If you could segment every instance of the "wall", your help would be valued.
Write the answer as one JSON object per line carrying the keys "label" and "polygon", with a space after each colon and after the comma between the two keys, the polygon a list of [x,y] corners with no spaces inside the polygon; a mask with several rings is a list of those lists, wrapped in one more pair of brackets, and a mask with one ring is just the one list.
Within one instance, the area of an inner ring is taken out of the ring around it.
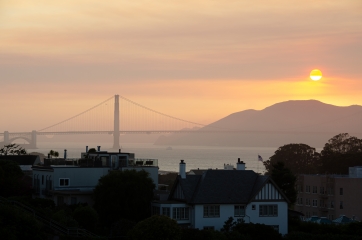
{"label": "wall", "polygon": [[[243,218],[246,223],[250,222],[255,223],[259,223],[267,225],[279,225],[279,232],[282,234],[288,234],[288,206],[286,202],[253,202],[246,206],[246,216]],[[220,230],[223,226],[225,222],[229,217],[233,217],[235,221],[237,219],[234,215],[234,204],[230,204],[226,205],[220,205],[220,218],[204,218],[203,213],[203,205],[195,205],[195,222],[194,224],[195,228],[203,229],[206,226],[214,226],[216,230]],[[259,204],[278,204],[278,217],[259,217]],[[252,210],[252,205],[255,205],[255,210]]]}

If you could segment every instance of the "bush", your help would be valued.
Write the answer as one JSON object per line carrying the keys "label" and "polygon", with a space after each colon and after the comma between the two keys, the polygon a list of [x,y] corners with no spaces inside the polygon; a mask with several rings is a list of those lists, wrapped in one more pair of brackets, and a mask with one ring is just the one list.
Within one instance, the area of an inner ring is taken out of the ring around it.
{"label": "bush", "polygon": [[136,226],[130,231],[128,235],[131,240],[181,240],[181,230],[176,221],[166,216],[155,215],[142,221],[136,224]]}

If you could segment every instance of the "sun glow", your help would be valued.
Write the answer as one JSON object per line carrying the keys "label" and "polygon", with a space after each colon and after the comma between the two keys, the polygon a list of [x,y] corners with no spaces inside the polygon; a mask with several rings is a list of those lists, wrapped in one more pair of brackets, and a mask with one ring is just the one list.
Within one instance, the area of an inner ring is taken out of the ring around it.
{"label": "sun glow", "polygon": [[310,74],[310,78],[315,81],[317,81],[321,79],[322,77],[322,72],[320,70],[316,69],[315,69],[313,70],[312,70]]}

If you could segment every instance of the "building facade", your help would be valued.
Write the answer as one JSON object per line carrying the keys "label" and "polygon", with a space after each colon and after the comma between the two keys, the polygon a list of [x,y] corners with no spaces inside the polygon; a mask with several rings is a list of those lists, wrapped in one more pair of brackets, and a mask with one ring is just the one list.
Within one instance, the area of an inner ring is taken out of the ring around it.
{"label": "building facade", "polygon": [[343,215],[358,221],[362,221],[362,206],[361,202],[362,196],[362,167],[349,167],[349,175],[299,175],[297,181],[298,197],[294,209],[301,212],[305,215],[305,218],[311,218],[312,216],[323,217],[333,220]]}
{"label": "building facade", "polygon": [[180,171],[169,197],[167,201],[153,201],[152,206],[153,214],[158,214],[165,215],[176,220],[178,224],[187,227],[202,229],[211,229],[220,230],[228,219],[233,216],[234,220],[241,219],[248,223],[257,223],[269,225],[283,234],[288,234],[288,200],[272,180],[267,176],[262,176],[252,171],[246,170],[243,162],[238,162],[237,166],[237,170],[207,170],[200,174],[186,175],[185,171],[186,165],[183,161],[180,164]]}
{"label": "building facade", "polygon": [[111,171],[123,171],[127,170],[146,171],[157,187],[158,177],[158,164],[157,159],[135,159],[133,153],[113,152],[100,151],[89,153],[82,153],[83,158],[77,159],[70,159],[66,158],[66,150],[63,158],[59,158],[53,159],[49,158],[45,159],[43,165],[35,165],[32,167],[33,171],[33,197],[45,198],[52,199],[56,205],[86,203],[93,205],[92,195],[94,189],[97,185],[100,178],[106,175]]}

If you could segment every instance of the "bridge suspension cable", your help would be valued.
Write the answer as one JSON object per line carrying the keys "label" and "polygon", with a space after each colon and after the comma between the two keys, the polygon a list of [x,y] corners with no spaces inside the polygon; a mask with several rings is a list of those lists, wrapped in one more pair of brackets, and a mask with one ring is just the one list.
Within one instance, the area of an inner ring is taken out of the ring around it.
{"label": "bridge suspension cable", "polygon": [[80,113],[74,116],[60,122],[47,127],[42,129],[38,130],[39,132],[44,131],[51,128],[58,126],[62,124],[78,117],[87,113],[88,113],[96,108],[113,99],[114,98],[113,96],[104,101],[91,108],[87,109],[87,110]]}

